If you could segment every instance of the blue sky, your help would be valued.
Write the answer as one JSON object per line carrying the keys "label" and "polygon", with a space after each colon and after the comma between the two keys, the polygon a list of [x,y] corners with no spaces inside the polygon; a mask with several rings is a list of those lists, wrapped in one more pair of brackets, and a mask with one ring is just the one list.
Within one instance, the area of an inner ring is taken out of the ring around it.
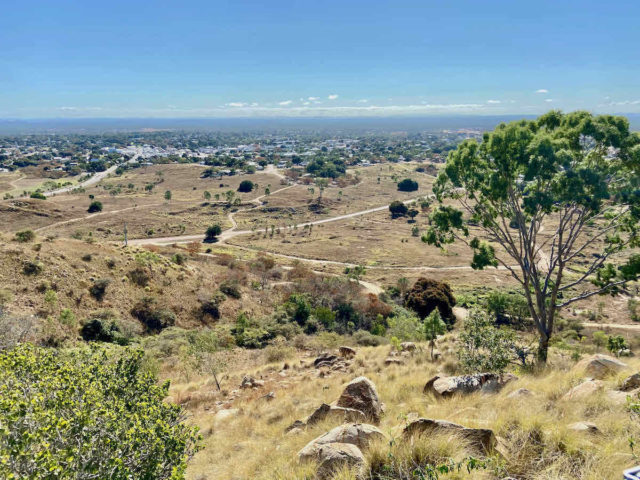
{"label": "blue sky", "polygon": [[399,115],[539,113],[554,108],[630,113],[640,112],[640,1],[505,0],[287,1],[220,1],[18,0],[5,3],[0,16],[0,118],[99,117],[375,116]]}

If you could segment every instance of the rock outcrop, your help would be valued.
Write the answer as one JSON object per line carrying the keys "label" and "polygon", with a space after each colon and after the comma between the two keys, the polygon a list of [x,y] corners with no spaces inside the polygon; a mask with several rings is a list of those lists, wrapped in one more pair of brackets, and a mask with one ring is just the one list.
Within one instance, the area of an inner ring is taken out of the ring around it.
{"label": "rock outcrop", "polygon": [[500,391],[507,383],[517,380],[517,376],[510,374],[481,373],[479,374],[456,376],[435,376],[427,382],[423,390],[423,394],[432,393],[437,397],[444,398],[459,394],[463,395],[476,392],[493,393]]}
{"label": "rock outcrop", "polygon": [[359,474],[365,463],[365,459],[360,449],[356,445],[345,443],[328,443],[316,445],[304,452],[299,452],[299,457],[301,461],[305,461],[314,460],[318,462],[318,466],[316,476],[317,480],[323,480],[331,478],[335,472],[346,466],[358,470],[357,474]]}
{"label": "rock outcrop", "polygon": [[583,399],[588,397],[600,391],[604,388],[604,383],[598,380],[589,379],[578,385],[569,390],[562,398],[562,400],[574,400]]}
{"label": "rock outcrop", "polygon": [[324,403],[319,407],[309,416],[305,422],[307,426],[311,426],[328,419],[333,419],[340,423],[346,423],[350,422],[355,423],[360,423],[366,420],[365,414],[359,410],[332,405]]}
{"label": "rock outcrop", "polygon": [[610,375],[616,374],[628,368],[627,364],[624,363],[613,357],[601,354],[597,354],[579,361],[573,368],[574,371],[583,372],[589,376],[598,379],[602,379]]}
{"label": "rock outcrop", "polygon": [[635,373],[624,380],[620,388],[621,391],[628,392],[635,389],[640,388],[640,373]]}
{"label": "rock outcrop", "polygon": [[380,400],[375,385],[367,377],[358,377],[347,384],[343,392],[336,403],[337,406],[361,411],[369,421],[378,424],[383,413],[384,406]]}
{"label": "rock outcrop", "polygon": [[413,421],[406,426],[403,432],[403,438],[408,439],[417,435],[440,433],[452,433],[463,438],[469,442],[469,444],[483,454],[489,453],[495,449],[497,442],[496,438],[492,430],[488,429],[467,428],[461,425],[443,420],[436,420],[424,418],[420,418]]}
{"label": "rock outcrop", "polygon": [[373,425],[367,424],[350,423],[338,426],[313,440],[308,443],[298,454],[300,458],[307,458],[313,455],[319,445],[335,443],[346,443],[354,445],[361,449],[366,449],[371,442],[378,440],[386,440],[387,438],[383,432]]}

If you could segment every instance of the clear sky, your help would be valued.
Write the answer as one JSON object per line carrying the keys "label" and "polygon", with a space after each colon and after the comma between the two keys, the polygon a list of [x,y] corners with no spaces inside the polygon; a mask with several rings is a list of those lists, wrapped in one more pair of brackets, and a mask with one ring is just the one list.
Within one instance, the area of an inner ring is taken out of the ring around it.
{"label": "clear sky", "polygon": [[640,112],[640,0],[503,0],[353,0],[263,1],[177,0],[80,0],[9,0],[0,10],[0,118],[102,117],[370,116],[402,115],[538,113],[554,108],[626,113]]}

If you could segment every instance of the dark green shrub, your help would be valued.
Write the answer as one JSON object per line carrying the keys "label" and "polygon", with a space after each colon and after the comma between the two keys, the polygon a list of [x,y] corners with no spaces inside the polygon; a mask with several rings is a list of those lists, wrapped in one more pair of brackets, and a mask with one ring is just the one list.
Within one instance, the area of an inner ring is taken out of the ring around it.
{"label": "dark green shrub", "polygon": [[95,213],[100,212],[103,210],[103,206],[101,202],[99,201],[92,201],[87,210],[89,214],[90,213]]}
{"label": "dark green shrub", "polygon": [[215,224],[208,227],[205,233],[204,243],[214,243],[218,241],[217,237],[222,233],[222,229],[220,225],[219,224]]}
{"label": "dark green shrub", "polygon": [[391,214],[392,218],[396,218],[406,216],[408,212],[408,208],[403,202],[399,201],[393,201],[389,206],[389,210]]}
{"label": "dark green shrub", "polygon": [[184,413],[180,407],[164,401],[168,391],[168,383],[160,384],[154,376],[142,370],[142,352],[127,349],[115,352],[96,347],[67,352],[22,344],[0,352],[0,423],[3,427],[0,448],[0,478],[42,480],[55,478],[64,479],[128,479],[183,480],[187,461],[198,449],[197,428],[183,424]]}
{"label": "dark green shrub", "polygon": [[237,190],[238,192],[247,193],[252,191],[254,187],[254,183],[252,181],[248,180],[243,180],[239,185],[239,186]]}
{"label": "dark green shrub", "polygon": [[171,258],[174,263],[178,265],[185,265],[187,261],[187,255],[179,252],[175,254],[171,257]]}
{"label": "dark green shrub", "polygon": [[102,318],[91,318],[83,325],[80,331],[82,338],[86,341],[97,341],[111,343],[116,343],[120,345],[127,345],[129,342],[127,338],[123,336],[117,324],[114,320],[110,321]]}
{"label": "dark green shrub", "polygon": [[30,198],[34,199],[45,200],[46,200],[47,197],[42,193],[40,192],[33,192],[32,194],[31,192]]}
{"label": "dark green shrub", "polygon": [[152,297],[143,297],[140,301],[135,304],[131,310],[131,314],[145,325],[148,331],[153,332],[158,332],[165,328],[175,325],[176,318],[174,313],[170,310],[163,308],[156,307],[156,300]]}
{"label": "dark green shrub", "polygon": [[146,287],[149,283],[151,279],[150,275],[147,269],[143,267],[137,267],[126,274],[128,278],[129,278],[131,282],[141,287]]}
{"label": "dark green shrub", "polygon": [[21,243],[25,243],[33,241],[35,238],[35,233],[31,230],[24,230],[17,232],[15,235],[15,240]]}
{"label": "dark green shrub", "polygon": [[456,301],[448,284],[434,280],[423,278],[419,278],[406,296],[405,306],[416,312],[421,319],[425,318],[437,307],[442,318],[450,329],[455,322],[455,317],[453,311]]}
{"label": "dark green shrub", "polygon": [[43,272],[44,266],[41,262],[37,261],[26,261],[23,266],[23,272],[27,275],[37,275]]}
{"label": "dark green shrub", "polygon": [[88,289],[92,297],[99,301],[103,300],[107,288],[112,281],[109,279],[99,279],[94,282],[94,284]]}
{"label": "dark green shrub", "polygon": [[397,186],[398,191],[408,192],[417,191],[419,187],[418,182],[415,181],[408,178],[406,178],[398,183]]}

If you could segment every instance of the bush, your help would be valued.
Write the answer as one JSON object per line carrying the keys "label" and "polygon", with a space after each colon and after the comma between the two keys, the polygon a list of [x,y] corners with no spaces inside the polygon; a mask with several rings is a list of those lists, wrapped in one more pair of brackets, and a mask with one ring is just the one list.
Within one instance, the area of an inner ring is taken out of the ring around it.
{"label": "bush", "polygon": [[496,328],[484,312],[477,310],[472,310],[464,323],[463,330],[459,338],[459,348],[457,353],[462,369],[467,372],[493,372],[502,373],[510,363],[518,362],[523,366],[527,366],[527,360],[531,353],[527,348],[520,345],[516,342],[515,332],[506,328]]}
{"label": "bush", "polygon": [[30,198],[34,199],[45,200],[46,200],[47,197],[42,193],[40,192],[33,192],[32,194],[31,192]]}
{"label": "bush", "polygon": [[302,332],[300,327],[296,324],[288,322],[283,318],[268,317],[260,319],[250,319],[246,313],[242,312],[238,315],[235,324],[231,331],[237,345],[246,348],[264,348],[269,342],[278,337],[283,337],[286,339],[291,339]]}
{"label": "bush", "polygon": [[392,218],[396,218],[406,216],[408,212],[408,208],[403,202],[399,201],[393,201],[389,206],[389,210],[391,214]]}
{"label": "bush", "polygon": [[206,229],[204,241],[206,243],[213,243],[217,242],[217,236],[218,236],[222,233],[222,229],[220,225],[219,224],[215,224],[210,226]]}
{"label": "bush", "polygon": [[240,291],[237,282],[227,281],[221,284],[219,288],[221,292],[228,296],[237,299],[241,299],[242,295]]}
{"label": "bush", "polygon": [[94,284],[90,287],[89,291],[92,297],[99,301],[103,300],[107,288],[112,281],[109,279],[99,279],[94,282]]}
{"label": "bush", "polygon": [[394,315],[387,319],[388,326],[386,334],[389,338],[394,337],[398,338],[401,342],[408,341],[425,341],[424,329],[419,319],[409,311],[398,307],[395,311]]}
{"label": "bush", "polygon": [[417,191],[419,187],[418,182],[415,181],[408,178],[406,178],[398,183],[397,186],[398,191],[409,192]]}
{"label": "bush", "polygon": [[156,307],[156,300],[151,297],[143,297],[140,301],[135,304],[131,310],[131,314],[145,325],[148,331],[153,332],[158,332],[166,328],[175,324],[176,316],[171,310]]}
{"label": "bush", "polygon": [[187,261],[187,257],[185,254],[178,252],[171,257],[172,262],[178,265],[185,265]]}
{"label": "bush", "polygon": [[15,235],[15,240],[21,243],[25,243],[33,241],[35,238],[35,233],[31,230],[24,230],[17,232]]}
{"label": "bush", "polygon": [[408,294],[406,300],[405,305],[417,313],[420,318],[424,319],[437,307],[442,318],[450,330],[455,322],[455,318],[453,311],[456,301],[448,284],[434,280],[423,278],[418,279]]}
{"label": "bush", "polygon": [[254,183],[252,181],[248,180],[243,180],[239,185],[237,190],[238,192],[247,193],[252,191],[254,187]]}
{"label": "bush", "polygon": [[145,268],[141,267],[137,267],[126,274],[128,278],[129,278],[131,282],[141,287],[146,287],[151,279],[149,272]]}
{"label": "bush", "polygon": [[100,212],[103,210],[103,206],[101,202],[99,201],[92,201],[87,210],[88,213],[95,213]]}
{"label": "bush", "polygon": [[206,320],[207,318],[211,318],[214,320],[218,320],[220,317],[220,309],[219,311],[220,304],[227,298],[220,292],[218,292],[209,299],[204,299],[200,300],[201,305],[200,308],[200,312],[201,320]]}
{"label": "bush", "polygon": [[0,478],[41,480],[55,478],[73,478],[183,480],[187,461],[198,449],[197,428],[181,423],[184,415],[180,407],[163,401],[168,392],[168,383],[159,385],[155,377],[141,370],[143,352],[126,349],[116,354],[109,354],[102,348],[84,349],[70,353],[23,344],[0,353],[0,423],[4,427],[0,441]]}
{"label": "bush", "polygon": [[385,337],[373,334],[365,330],[359,330],[353,333],[353,340],[357,345],[366,346],[378,346],[383,345],[388,343],[388,341]]}
{"label": "bush", "polygon": [[37,261],[26,261],[23,266],[23,272],[27,275],[37,275],[43,272],[44,266],[41,262]]}
{"label": "bush", "polygon": [[116,343],[120,345],[127,345],[129,342],[127,338],[123,336],[117,323],[113,320],[109,321],[103,318],[93,318],[88,320],[81,328],[80,333],[82,337],[85,341],[97,341],[111,343]]}

